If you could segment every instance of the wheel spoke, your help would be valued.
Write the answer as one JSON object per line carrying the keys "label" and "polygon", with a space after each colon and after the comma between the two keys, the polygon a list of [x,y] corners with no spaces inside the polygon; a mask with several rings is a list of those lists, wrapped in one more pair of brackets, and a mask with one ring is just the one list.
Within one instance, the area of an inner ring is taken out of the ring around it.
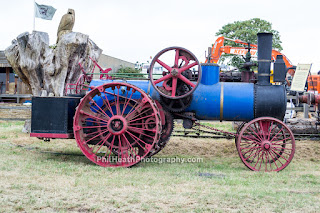
{"label": "wheel spoke", "polygon": [[[126,131],[130,136],[135,138],[142,142],[143,144],[148,145],[150,144],[147,144],[147,143],[143,141],[139,138],[131,133],[132,132]],[[136,141],[137,143],[139,142],[137,141]]]}
{"label": "wheel spoke", "polygon": [[197,63],[199,62],[194,62],[194,63],[187,65],[179,69],[179,73],[181,73],[199,64]]}
{"label": "wheel spoke", "polygon": [[[248,160],[251,156],[252,158],[252,153],[250,156],[249,154],[249,158],[248,156],[245,160]],[[255,154],[256,152],[256,154],[261,151],[261,148],[260,150],[256,150]],[[256,155],[253,157],[255,158]]]}
{"label": "wheel spoke", "polygon": [[107,104],[110,110],[109,110],[113,117],[114,115],[114,114],[109,101],[107,98],[105,90],[103,93],[105,94],[104,97],[106,98],[101,98],[107,101]]}
{"label": "wheel spoke", "polygon": [[269,126],[268,136],[267,140],[270,140],[271,132],[273,128],[272,129],[273,124],[273,120]]}
{"label": "wheel spoke", "polygon": [[99,115],[103,117],[106,117],[106,119],[110,119],[104,115],[101,111],[97,109],[93,106],[89,106],[91,107],[89,108],[91,112],[93,112],[97,114],[96,116],[99,117]]}
{"label": "wheel spoke", "polygon": [[280,155],[277,153],[272,149],[271,151],[275,154],[280,156],[279,157],[283,158],[286,162],[287,161],[289,160],[285,158],[281,155]]}
{"label": "wheel spoke", "polygon": [[[144,123],[130,123],[131,127],[132,125],[136,126],[140,126],[146,124]],[[148,122],[148,124],[156,124],[156,122]]]}
{"label": "wheel spoke", "polygon": [[[276,161],[273,157],[269,151],[268,152],[268,153],[270,156],[273,162],[277,168],[278,170],[279,168],[276,163]],[[271,161],[269,161],[269,162],[271,166]]]}
{"label": "wheel spoke", "polygon": [[[172,71],[172,68],[163,62],[159,59],[157,59],[156,62],[158,63],[170,72]],[[152,72],[151,69],[150,72]]]}
{"label": "wheel spoke", "polygon": [[188,79],[184,76],[182,75],[180,75],[179,78],[181,80],[187,84],[188,85],[194,88],[196,85],[193,83]]}
{"label": "wheel spoke", "polygon": [[107,130],[103,130],[105,131],[101,131],[100,133],[86,141],[82,142],[82,144],[86,144],[90,141],[98,137],[107,132],[109,131]]}
{"label": "wheel spoke", "polygon": [[[260,150],[257,154],[258,154],[258,160],[257,161],[253,168],[257,168],[256,167],[259,161],[262,156],[263,155],[261,155],[259,154],[263,151]],[[260,155],[260,158],[259,156]],[[259,171],[259,170],[258,169],[258,171]]]}
{"label": "wheel spoke", "polygon": [[80,113],[94,119],[96,119],[107,122],[109,121],[102,118],[96,116],[83,111],[82,109],[80,112]]}
{"label": "wheel spoke", "polygon": [[146,113],[152,110],[152,108],[147,108],[147,110],[142,111],[135,115],[131,118],[131,117],[126,119],[131,122],[132,122],[132,120],[136,118],[145,114],[148,114]]}
{"label": "wheel spoke", "polygon": [[[96,155],[97,153],[105,143],[111,136],[113,134],[109,133],[105,138],[103,141],[103,142],[98,149],[94,154]],[[97,144],[95,145],[94,146],[92,150],[97,146]]]}
{"label": "wheel spoke", "polygon": [[103,128],[107,126],[105,125],[103,126],[81,126],[83,127],[80,126],[81,129],[85,129],[98,128]]}
{"label": "wheel spoke", "polygon": [[91,99],[91,102],[94,103],[95,106],[98,107],[98,108],[103,114],[104,115],[109,119],[111,118],[106,114],[104,110],[103,111],[99,105],[98,105],[94,99]]}
{"label": "wheel spoke", "polygon": [[255,131],[252,129],[251,128],[252,131],[257,133],[257,136],[260,140],[261,142],[262,140],[260,133],[261,131],[262,133],[261,126],[259,125],[257,126],[258,121],[257,123],[256,121],[253,125],[256,131]]}
{"label": "wheel spoke", "polygon": [[138,157],[138,155],[128,140],[125,135],[126,134],[121,135],[123,136],[126,142],[131,148],[134,152],[136,157],[137,155]]}
{"label": "wheel spoke", "polygon": [[143,103],[142,102],[142,98],[141,100],[136,102],[136,103],[128,113],[125,117],[126,119],[130,119],[130,117],[132,114],[134,112],[138,109],[143,108],[141,107],[145,104]]}
{"label": "wheel spoke", "polygon": [[292,155],[290,154],[292,153],[289,154],[284,151],[284,150],[276,148],[277,147],[273,147],[273,150],[281,151],[279,152],[282,153],[289,155],[288,156]]}
{"label": "wheel spoke", "polygon": [[132,120],[128,123],[131,123],[135,121],[147,118],[154,116],[153,114],[149,115],[133,120]]}
{"label": "wheel spoke", "polygon": [[177,78],[172,78],[172,92],[171,97],[175,97],[176,96],[177,82]]}
{"label": "wheel spoke", "polygon": [[271,143],[274,139],[278,138],[277,135],[283,130],[284,126],[282,126],[282,127],[279,131],[272,139],[273,140],[270,140]]}
{"label": "wheel spoke", "polygon": [[[111,144],[111,148],[108,150],[110,151],[108,157],[109,161],[110,159],[110,158],[113,147],[115,139],[115,135],[113,135],[113,138]],[[105,158],[107,154],[107,151],[104,156]],[[109,162],[111,163],[110,160]]]}
{"label": "wheel spoke", "polygon": [[[123,108],[122,115],[123,115],[127,106],[131,99],[134,92],[131,92],[131,94],[128,100],[127,101],[127,97],[126,95],[126,99],[125,106]],[[127,96],[128,94],[128,89],[127,91]]]}
{"label": "wheel spoke", "polygon": [[282,151],[282,149],[285,150],[294,150],[291,148],[285,148],[281,146],[281,147],[272,146],[275,148],[281,149]]}
{"label": "wheel spoke", "polygon": [[[251,127],[250,125],[249,128],[259,139],[261,142],[263,140]],[[249,131],[248,133],[250,134]]]}
{"label": "wheel spoke", "polygon": [[159,79],[154,81],[154,85],[155,85],[161,82],[169,79],[173,77],[172,76],[171,74],[168,74],[164,76]]}
{"label": "wheel spoke", "polygon": [[117,100],[116,98],[117,102],[116,100],[116,109],[117,115],[120,115],[120,111],[121,113],[120,108],[119,94],[119,87],[120,89],[119,85],[117,88],[118,88]]}
{"label": "wheel spoke", "polygon": [[266,137],[266,133],[265,135],[266,130],[266,126],[265,123],[267,122],[262,123],[261,119],[259,122],[259,124],[261,131],[262,137],[265,141]]}
{"label": "wheel spoke", "polygon": [[[263,152],[262,162],[263,160],[265,163],[265,172],[267,172],[267,161],[266,152]],[[265,158],[264,159],[264,157],[265,157]]]}
{"label": "wheel spoke", "polygon": [[153,133],[155,132],[155,129],[152,130],[141,128],[129,126],[128,129],[134,132],[148,137],[153,138],[155,137],[153,136],[148,135],[144,133],[142,132],[144,131],[154,132]]}
{"label": "wheel spoke", "polygon": [[281,140],[273,141],[272,145],[273,144],[277,144],[277,142],[285,141],[289,139],[291,139],[291,137],[286,137],[288,138],[285,138]]}
{"label": "wheel spoke", "polygon": [[176,67],[178,67],[179,55],[179,51],[180,53],[179,49],[174,50],[176,51],[174,65],[174,67],[178,68]]}
{"label": "wheel spoke", "polygon": [[[249,156],[255,149],[259,149],[261,147],[257,147],[255,146],[253,147],[248,148],[249,150],[248,151],[243,153],[243,155],[245,155],[250,152]],[[243,150],[243,149],[242,148],[242,150]]]}
{"label": "wheel spoke", "polygon": [[[137,140],[135,141],[143,149],[144,152],[146,152],[146,148],[142,146]],[[127,132],[132,137],[133,140],[135,136],[135,138],[140,139],[137,137],[135,135],[131,134],[131,133]],[[144,142],[142,141],[144,143]],[[132,136],[133,136],[133,137]]]}
{"label": "wheel spoke", "polygon": [[249,147],[247,148],[240,148],[241,150],[246,149],[252,149],[261,148],[259,147]]}
{"label": "wheel spoke", "polygon": [[250,136],[250,138],[247,136],[243,136],[243,138],[254,142],[259,143],[261,142],[258,136],[257,137],[251,134],[248,130],[247,128],[246,132],[251,136],[253,137],[251,138]]}
{"label": "wheel spoke", "polygon": [[[283,163],[279,160],[277,159],[279,159],[279,155],[277,154],[272,153],[274,152],[269,151],[271,157],[272,155],[272,157],[275,156],[275,160],[273,157],[273,161],[276,165],[276,161],[280,162],[283,167]],[[278,156],[278,157],[277,158],[277,156]]]}
{"label": "wheel spoke", "polygon": [[120,157],[121,161],[121,165],[123,165],[122,154],[123,156],[122,152],[123,154],[122,149],[122,143],[121,145],[122,142],[118,134],[118,139],[119,143],[118,141],[119,146],[118,155],[118,160]]}

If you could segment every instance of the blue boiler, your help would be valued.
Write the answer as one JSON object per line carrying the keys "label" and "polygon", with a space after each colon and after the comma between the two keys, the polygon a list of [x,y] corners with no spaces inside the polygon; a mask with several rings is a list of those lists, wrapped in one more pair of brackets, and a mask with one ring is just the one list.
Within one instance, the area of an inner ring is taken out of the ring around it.
{"label": "blue boiler", "polygon": [[[183,112],[190,112],[195,113],[195,117],[200,120],[205,120],[248,121],[260,116],[271,116],[282,120],[285,113],[285,108],[286,98],[284,86],[270,85],[259,86],[252,83],[219,82],[219,66],[215,64],[202,64],[202,77],[200,83],[195,91],[190,106]],[[128,80],[127,82],[140,88],[150,95],[153,99],[158,101],[160,100],[160,96],[156,90],[152,86],[150,81],[144,80]],[[117,80],[93,80],[89,85],[95,87]]]}

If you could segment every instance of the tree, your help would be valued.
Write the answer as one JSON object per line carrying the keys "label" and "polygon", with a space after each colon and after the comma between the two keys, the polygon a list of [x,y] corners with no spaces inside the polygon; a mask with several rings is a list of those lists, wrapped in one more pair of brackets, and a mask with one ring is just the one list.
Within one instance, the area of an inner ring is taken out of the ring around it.
{"label": "tree", "polygon": [[[272,24],[268,21],[257,18],[252,19],[243,21],[237,21],[224,25],[216,34],[216,36],[223,36],[227,38],[234,39],[239,39],[248,43],[257,44],[257,33],[262,32],[269,32],[273,33],[273,48],[280,51],[283,49],[281,45],[280,35],[277,30],[272,29]],[[240,68],[242,63],[245,62],[241,56],[226,54],[220,58],[221,62],[223,62],[227,59],[231,59],[227,64],[235,67]],[[235,43],[231,41],[225,41],[225,45],[238,46],[243,46],[243,45]]]}

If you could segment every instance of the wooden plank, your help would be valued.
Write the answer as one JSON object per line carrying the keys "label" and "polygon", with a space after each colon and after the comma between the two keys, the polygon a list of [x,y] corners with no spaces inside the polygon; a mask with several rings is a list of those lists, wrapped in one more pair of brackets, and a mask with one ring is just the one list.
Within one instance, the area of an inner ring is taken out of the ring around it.
{"label": "wooden plank", "polygon": [[19,78],[15,77],[15,87],[14,94],[17,94],[17,91],[18,79]]}
{"label": "wooden plank", "polygon": [[0,97],[7,98],[19,98],[17,97],[22,98],[28,98],[32,97],[32,94],[0,94]]}
{"label": "wooden plank", "polygon": [[27,118],[0,118],[0,120],[9,121],[21,121],[30,120]]}
{"label": "wooden plank", "polygon": [[6,67],[6,92],[9,91],[9,82],[10,68],[8,67]]}
{"label": "wooden plank", "polygon": [[30,110],[31,108],[31,106],[0,106],[0,109],[15,109],[26,110]]}
{"label": "wooden plank", "polygon": [[309,118],[309,105],[305,103],[303,105],[304,118]]}

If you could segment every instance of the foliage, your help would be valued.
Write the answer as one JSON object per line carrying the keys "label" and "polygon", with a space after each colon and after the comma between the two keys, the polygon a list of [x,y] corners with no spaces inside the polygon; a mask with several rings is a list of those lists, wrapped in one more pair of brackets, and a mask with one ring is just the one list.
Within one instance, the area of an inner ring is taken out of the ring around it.
{"label": "foliage", "polygon": [[54,49],[57,47],[57,44],[52,44],[54,45],[49,45],[49,48]]}
{"label": "foliage", "polygon": [[[141,71],[141,70],[130,67],[123,67],[121,64],[120,67],[117,71],[118,74],[131,74],[127,76],[126,77],[130,76],[128,77],[142,77],[140,73]],[[123,75],[122,75],[120,76],[125,76]]]}
{"label": "foliage", "polygon": [[[243,41],[248,43],[257,44],[257,33],[262,32],[269,32],[273,33],[273,48],[280,51],[283,49],[281,45],[280,35],[277,30],[272,29],[272,24],[268,21],[257,18],[252,19],[243,21],[237,21],[224,25],[216,34],[216,36],[223,36],[227,38],[234,39],[239,39]],[[227,59],[231,59],[227,64],[239,68],[244,61],[242,57],[235,55],[226,54],[220,58],[221,62],[223,62]],[[243,45],[235,43],[231,41],[226,40],[224,45],[237,46],[243,46]]]}

